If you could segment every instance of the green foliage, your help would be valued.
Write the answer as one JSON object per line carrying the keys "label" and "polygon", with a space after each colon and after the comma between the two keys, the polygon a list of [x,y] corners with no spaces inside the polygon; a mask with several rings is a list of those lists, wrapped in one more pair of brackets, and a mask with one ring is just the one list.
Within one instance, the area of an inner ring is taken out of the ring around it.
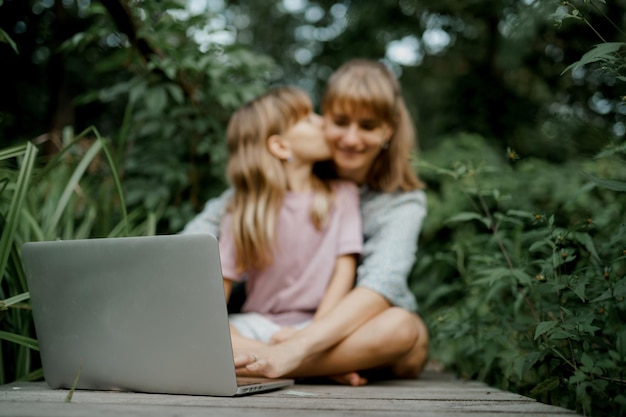
{"label": "green foliage", "polygon": [[151,211],[162,210],[164,219],[159,229],[164,232],[179,231],[205,200],[223,189],[226,155],[224,127],[231,112],[244,102],[261,93],[275,75],[274,63],[268,58],[240,47],[197,42],[193,34],[212,35],[209,24],[215,16],[210,14],[194,16],[185,11],[184,2],[154,3],[134,2],[129,16],[107,15],[98,4],[88,9],[95,23],[66,41],[60,48],[68,55],[80,54],[85,48],[93,48],[111,37],[111,20],[130,19],[136,30],[137,39],[133,42],[123,41],[130,33],[117,33],[117,44],[108,50],[101,63],[95,66],[95,71],[108,77],[112,72],[122,71],[115,82],[84,94],[77,100],[83,104],[98,101],[112,106],[124,104],[127,129],[119,133],[114,148],[122,169],[129,207],[141,206]]}
{"label": "green foliage", "polygon": [[[425,153],[421,174],[431,186],[429,223],[425,230],[422,256],[415,271],[413,283],[432,331],[433,357],[465,377],[481,379],[500,387],[534,397],[544,402],[575,409],[587,415],[626,415],[626,331],[623,325],[626,315],[626,228],[622,215],[626,200],[626,173],[623,168],[626,157],[626,142],[615,137],[593,158],[571,158],[557,167],[509,148],[499,156],[479,135],[462,134],[444,139],[437,149]],[[584,21],[603,42],[565,70],[577,70],[587,65],[611,83],[623,80],[624,58],[621,51],[624,44],[605,42],[585,14],[571,2],[563,2],[556,15],[559,25],[566,17]],[[582,2],[603,14],[593,0]]]}
{"label": "green foliage", "polygon": [[477,378],[497,386],[534,397],[544,402],[576,409],[589,415],[624,415],[626,376],[626,330],[623,325],[626,315],[626,229],[622,215],[626,200],[626,177],[623,168],[625,153],[586,161],[573,161],[558,167],[518,155],[512,151],[495,153],[480,136],[462,135],[445,139],[438,149],[425,153],[419,172],[429,185],[429,220],[426,225],[420,258],[412,282],[432,332],[432,357],[467,378]]}
{"label": "green foliage", "polygon": [[579,7],[575,1],[564,1],[554,15],[555,22],[560,25],[567,19],[581,20],[593,31],[602,42],[584,54],[579,61],[574,62],[564,69],[561,75],[569,71],[575,71],[586,65],[598,63],[603,72],[608,74],[613,78],[622,81],[626,81],[626,60],[621,50],[626,47],[626,43],[622,42],[608,42],[599,32],[590,21],[590,15],[592,10],[600,15],[614,28],[623,36],[626,34],[618,23],[613,22],[610,17],[606,15],[598,4],[606,5],[605,0],[585,0]]}
{"label": "green foliage", "polygon": [[0,151],[0,231],[0,384],[17,379],[32,380],[42,377],[29,303],[29,295],[21,258],[21,244],[31,241],[154,234],[159,213],[146,213],[142,207],[127,214],[122,186],[118,174],[118,169],[109,150],[110,143],[93,128],[75,136],[70,128],[63,133],[63,149],[52,158],[37,158],[38,148],[30,142]]}

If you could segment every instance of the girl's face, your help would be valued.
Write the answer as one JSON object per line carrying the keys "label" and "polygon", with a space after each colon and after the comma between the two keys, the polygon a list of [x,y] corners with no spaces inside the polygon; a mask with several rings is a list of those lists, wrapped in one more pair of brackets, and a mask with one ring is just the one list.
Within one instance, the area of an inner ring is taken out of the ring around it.
{"label": "girl's face", "polygon": [[332,155],[329,145],[325,139],[323,125],[325,120],[313,111],[305,117],[300,120],[281,135],[289,142],[294,160],[306,163],[309,163],[331,159]]}
{"label": "girl's face", "polygon": [[364,183],[368,173],[378,155],[393,133],[393,129],[386,123],[374,117],[372,113],[363,111],[356,114],[345,113],[337,109],[324,114],[326,138],[330,146],[337,171],[342,178],[352,180],[359,184]]}

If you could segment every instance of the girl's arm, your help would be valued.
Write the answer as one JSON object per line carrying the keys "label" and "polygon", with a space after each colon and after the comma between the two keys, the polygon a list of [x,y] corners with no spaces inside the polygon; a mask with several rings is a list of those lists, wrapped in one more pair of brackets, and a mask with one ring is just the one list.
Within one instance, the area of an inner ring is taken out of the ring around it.
{"label": "girl's arm", "polygon": [[232,280],[225,278],[224,277],[223,282],[224,290],[226,302],[228,303],[232,290],[233,282]]}
{"label": "girl's arm", "polygon": [[[356,255],[343,255],[338,257],[335,265],[335,269],[324,295],[313,317],[313,320],[318,320],[334,308],[341,300],[353,288],[356,269]],[[299,331],[296,327],[285,326],[272,335],[270,343],[275,344],[282,343]]]}
{"label": "girl's arm", "polygon": [[337,245],[337,257],[335,262],[333,274],[327,286],[326,290],[313,318],[315,320],[325,315],[336,306],[339,302],[354,286],[357,262],[357,256],[360,256],[363,250],[363,231],[359,203],[359,190],[353,183],[340,181],[334,183],[335,191],[338,221],[340,226]]}
{"label": "girl's arm", "polygon": [[312,320],[316,320],[328,313],[353,287],[356,270],[356,259],[355,255],[344,255],[337,258],[333,275],[330,281],[323,297]]}

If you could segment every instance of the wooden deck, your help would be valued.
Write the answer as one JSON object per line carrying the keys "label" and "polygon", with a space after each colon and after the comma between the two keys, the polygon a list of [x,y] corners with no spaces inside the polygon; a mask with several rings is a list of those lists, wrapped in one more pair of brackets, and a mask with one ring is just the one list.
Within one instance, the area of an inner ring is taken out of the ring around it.
{"label": "wooden deck", "polygon": [[298,385],[268,393],[236,398],[150,394],[119,392],[75,391],[71,403],[65,403],[68,390],[50,390],[45,383],[14,383],[0,386],[0,417],[125,417],[185,417],[208,416],[242,417],[259,416],[291,417],[306,416],[426,416],[446,417],[472,415],[473,417],[530,415],[535,416],[576,416],[573,411],[543,404],[522,396],[491,388],[479,382],[457,380],[449,374],[435,371],[426,371],[419,380],[388,381],[357,388],[334,385]]}

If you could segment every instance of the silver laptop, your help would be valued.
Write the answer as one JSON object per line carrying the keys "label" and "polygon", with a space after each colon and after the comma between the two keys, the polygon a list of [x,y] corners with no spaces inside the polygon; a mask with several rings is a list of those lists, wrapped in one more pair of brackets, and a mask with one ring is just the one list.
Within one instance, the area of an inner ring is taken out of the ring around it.
{"label": "silver laptop", "polygon": [[238,384],[235,372],[217,241],[212,235],[169,235],[163,236],[93,239],[26,243],[23,247],[23,256],[45,380],[53,388],[71,388],[77,379],[77,389],[135,391],[157,393],[225,396],[249,394],[291,385],[295,381],[288,379],[245,378],[244,385]]}

